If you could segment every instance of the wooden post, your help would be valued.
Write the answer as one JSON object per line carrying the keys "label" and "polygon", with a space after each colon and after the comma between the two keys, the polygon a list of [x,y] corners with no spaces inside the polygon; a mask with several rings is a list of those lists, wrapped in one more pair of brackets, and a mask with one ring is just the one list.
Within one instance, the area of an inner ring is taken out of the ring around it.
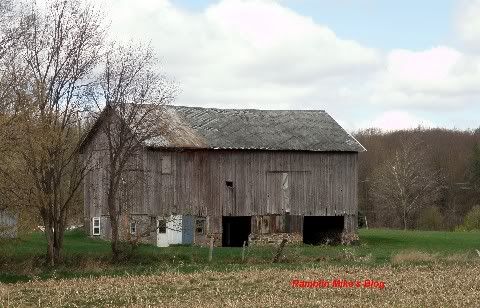
{"label": "wooden post", "polygon": [[212,260],[213,254],[213,250],[214,238],[213,235],[210,239],[209,255],[208,261],[211,262]]}
{"label": "wooden post", "polygon": [[279,261],[284,248],[287,241],[287,239],[285,238],[283,238],[281,243],[280,244],[280,245],[273,260],[273,263],[277,263]]}
{"label": "wooden post", "polygon": [[245,258],[245,253],[246,241],[243,242],[242,251],[242,262],[244,262]]}

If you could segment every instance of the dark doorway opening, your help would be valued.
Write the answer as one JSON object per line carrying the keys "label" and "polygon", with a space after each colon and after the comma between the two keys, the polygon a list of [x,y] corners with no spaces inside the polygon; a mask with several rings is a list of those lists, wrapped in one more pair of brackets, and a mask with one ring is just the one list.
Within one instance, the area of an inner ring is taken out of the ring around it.
{"label": "dark doorway opening", "polygon": [[344,228],[344,216],[305,216],[303,224],[303,242],[306,244],[316,245],[323,244],[338,244],[341,239],[341,234]]}
{"label": "dark doorway opening", "polygon": [[222,238],[222,246],[227,247],[239,247],[243,246],[244,241],[248,243],[248,237],[251,232],[251,216],[222,216],[222,227],[223,231]]}

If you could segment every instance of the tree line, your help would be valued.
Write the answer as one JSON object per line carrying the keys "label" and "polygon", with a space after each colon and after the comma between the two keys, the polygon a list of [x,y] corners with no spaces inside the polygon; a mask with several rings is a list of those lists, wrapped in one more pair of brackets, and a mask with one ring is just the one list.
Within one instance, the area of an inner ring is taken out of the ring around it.
{"label": "tree line", "polygon": [[[480,128],[475,130],[456,130],[420,127],[416,129],[387,132],[377,129],[367,129],[356,132],[355,136],[365,147],[367,151],[359,154],[359,206],[361,223],[374,227],[438,230],[451,230],[462,228],[469,213],[477,211],[480,204]],[[474,222],[480,227],[480,221]],[[479,216],[473,220],[480,220]]]}

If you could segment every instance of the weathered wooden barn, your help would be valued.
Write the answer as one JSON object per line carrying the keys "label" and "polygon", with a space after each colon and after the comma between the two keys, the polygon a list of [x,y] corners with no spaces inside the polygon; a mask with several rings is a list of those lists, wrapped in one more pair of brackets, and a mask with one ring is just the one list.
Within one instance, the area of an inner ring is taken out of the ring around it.
{"label": "weathered wooden barn", "polygon": [[[342,234],[356,234],[357,227],[357,154],[365,149],[331,117],[323,110],[275,110],[225,109],[167,106],[161,121],[168,121],[167,130],[161,135],[146,141],[139,159],[143,179],[130,200],[132,206],[126,222],[132,235],[141,231],[141,224],[156,224],[155,230],[147,240],[160,246],[183,243],[190,244],[203,244],[210,237],[214,236],[216,245],[239,246],[245,241],[268,241],[284,236],[309,243],[317,243]],[[92,132],[84,147],[86,153],[94,152],[93,157],[99,167],[89,172],[84,182],[85,222],[92,236],[109,237],[109,228],[104,185],[105,178],[102,166],[102,151],[96,144],[102,131]]]}

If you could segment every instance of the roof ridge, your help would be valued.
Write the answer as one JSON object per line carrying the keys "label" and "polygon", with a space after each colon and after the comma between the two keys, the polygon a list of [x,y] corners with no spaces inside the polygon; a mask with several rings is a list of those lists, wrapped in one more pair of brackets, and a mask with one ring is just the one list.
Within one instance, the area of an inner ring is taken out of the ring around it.
{"label": "roof ridge", "polygon": [[201,109],[209,110],[230,111],[281,111],[290,112],[294,111],[309,112],[321,112],[325,113],[327,112],[323,109],[266,109],[244,108],[228,108],[208,107],[194,106],[174,105],[167,105],[166,107],[180,108]]}

